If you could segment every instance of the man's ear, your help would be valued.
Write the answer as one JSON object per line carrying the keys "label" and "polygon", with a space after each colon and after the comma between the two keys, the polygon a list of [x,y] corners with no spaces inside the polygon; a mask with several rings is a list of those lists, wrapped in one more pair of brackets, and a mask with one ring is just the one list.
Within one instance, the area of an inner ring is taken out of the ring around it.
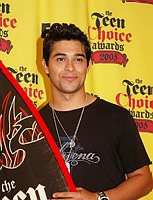
{"label": "man's ear", "polygon": [[89,65],[87,67],[87,75],[89,73],[90,67],[92,64],[92,62],[90,58]]}
{"label": "man's ear", "polygon": [[49,69],[47,65],[46,66],[46,62],[45,59],[42,59],[42,63],[44,70],[46,74],[49,74]]}

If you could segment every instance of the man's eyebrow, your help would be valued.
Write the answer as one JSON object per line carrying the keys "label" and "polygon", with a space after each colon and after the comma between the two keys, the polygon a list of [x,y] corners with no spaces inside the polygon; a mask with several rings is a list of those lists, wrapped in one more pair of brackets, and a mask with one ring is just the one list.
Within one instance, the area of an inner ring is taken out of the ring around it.
{"label": "man's eyebrow", "polygon": [[62,53],[57,53],[52,57],[62,56],[66,56],[66,54]]}
{"label": "man's eyebrow", "polygon": [[78,53],[74,55],[76,56],[80,56],[85,58],[87,57],[83,54]]}
{"label": "man's eyebrow", "polygon": [[[67,54],[63,53],[56,53],[53,57],[63,56],[67,56]],[[76,53],[72,55],[74,56],[78,56],[86,58],[86,56],[84,54],[80,53]]]}

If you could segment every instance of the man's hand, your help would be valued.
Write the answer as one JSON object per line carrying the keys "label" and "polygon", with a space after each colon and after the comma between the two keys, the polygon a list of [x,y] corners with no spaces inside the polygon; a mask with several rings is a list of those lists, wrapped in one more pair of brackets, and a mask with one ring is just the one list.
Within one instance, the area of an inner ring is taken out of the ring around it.
{"label": "man's hand", "polygon": [[53,196],[54,200],[56,199],[60,200],[58,199],[70,200],[70,198],[78,200],[97,200],[98,198],[98,197],[97,193],[93,193],[86,190],[80,187],[78,188],[76,188],[76,192],[58,192],[53,194]]}

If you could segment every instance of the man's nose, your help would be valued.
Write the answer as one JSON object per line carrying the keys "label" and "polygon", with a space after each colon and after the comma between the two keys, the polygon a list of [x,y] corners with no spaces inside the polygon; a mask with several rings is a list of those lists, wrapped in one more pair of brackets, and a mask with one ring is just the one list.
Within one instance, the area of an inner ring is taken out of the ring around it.
{"label": "man's nose", "polygon": [[68,59],[66,63],[65,70],[68,71],[74,71],[75,68],[73,60]]}

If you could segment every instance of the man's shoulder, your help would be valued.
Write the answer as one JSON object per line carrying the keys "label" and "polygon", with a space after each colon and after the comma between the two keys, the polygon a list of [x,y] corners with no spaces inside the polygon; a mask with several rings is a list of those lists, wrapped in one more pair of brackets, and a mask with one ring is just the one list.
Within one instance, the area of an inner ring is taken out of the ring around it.
{"label": "man's shoulder", "polygon": [[125,108],[118,105],[112,102],[99,98],[98,99],[97,101],[100,106],[105,108],[106,110],[106,108],[110,110],[120,111],[121,112],[125,112],[129,113],[129,111]]}
{"label": "man's shoulder", "polygon": [[42,107],[39,109],[39,113],[43,113],[50,109],[49,103],[46,104]]}

